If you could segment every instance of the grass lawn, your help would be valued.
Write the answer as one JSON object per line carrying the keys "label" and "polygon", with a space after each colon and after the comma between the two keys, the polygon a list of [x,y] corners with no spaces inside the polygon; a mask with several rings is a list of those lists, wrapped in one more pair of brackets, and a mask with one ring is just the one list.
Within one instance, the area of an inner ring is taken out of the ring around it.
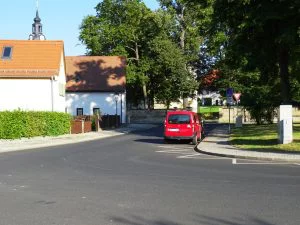
{"label": "grass lawn", "polygon": [[219,112],[219,110],[220,106],[201,106],[199,107],[198,108],[198,113],[214,113]]}
{"label": "grass lawn", "polygon": [[293,143],[289,144],[277,144],[277,124],[265,125],[250,125],[245,125],[241,128],[233,128],[232,133],[230,139],[231,144],[232,144],[239,148],[250,150],[262,151],[285,152],[296,152],[300,153],[300,124],[293,124]]}

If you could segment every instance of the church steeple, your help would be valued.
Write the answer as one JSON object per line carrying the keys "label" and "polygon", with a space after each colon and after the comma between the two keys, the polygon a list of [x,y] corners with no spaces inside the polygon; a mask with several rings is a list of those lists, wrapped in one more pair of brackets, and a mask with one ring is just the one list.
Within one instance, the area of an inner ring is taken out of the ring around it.
{"label": "church steeple", "polygon": [[36,11],[36,17],[34,19],[35,24],[36,23],[40,23],[41,21],[41,20],[39,16],[38,9]]}
{"label": "church steeple", "polygon": [[36,17],[34,19],[34,23],[32,25],[32,34],[29,35],[29,40],[44,40],[46,39],[42,32],[42,27],[41,20],[39,16],[38,7],[38,0],[37,2]]}

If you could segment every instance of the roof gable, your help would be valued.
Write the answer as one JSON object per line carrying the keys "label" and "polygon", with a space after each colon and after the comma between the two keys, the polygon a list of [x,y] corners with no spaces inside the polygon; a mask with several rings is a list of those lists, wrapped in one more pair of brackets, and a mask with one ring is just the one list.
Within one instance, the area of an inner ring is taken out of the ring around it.
{"label": "roof gable", "polygon": [[79,56],[75,57],[66,57],[66,65],[67,83],[66,87],[67,91],[74,92],[78,91],[85,92],[121,92],[125,91],[126,78],[125,77],[126,61],[124,57],[114,56]]}
{"label": "roof gable", "polygon": [[12,51],[10,59],[4,59],[0,57],[0,77],[49,77],[54,75],[58,75],[62,55],[64,51],[63,41],[59,41],[21,40],[0,40],[0,53],[6,47],[12,47]]}

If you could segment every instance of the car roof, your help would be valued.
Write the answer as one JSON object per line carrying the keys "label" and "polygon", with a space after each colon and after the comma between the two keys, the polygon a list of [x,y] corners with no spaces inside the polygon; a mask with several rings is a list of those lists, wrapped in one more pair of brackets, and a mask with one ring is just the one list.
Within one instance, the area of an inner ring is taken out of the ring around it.
{"label": "car roof", "polygon": [[197,114],[195,112],[186,110],[176,110],[172,111],[167,111],[167,114]]}

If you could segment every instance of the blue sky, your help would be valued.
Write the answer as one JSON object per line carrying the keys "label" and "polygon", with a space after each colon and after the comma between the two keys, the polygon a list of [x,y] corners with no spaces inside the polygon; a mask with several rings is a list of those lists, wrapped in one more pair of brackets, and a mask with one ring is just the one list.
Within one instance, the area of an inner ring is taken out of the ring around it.
{"label": "blue sky", "polygon": [[[79,33],[79,26],[81,23],[83,18],[88,15],[95,15],[95,11],[94,7],[102,0],[39,0],[39,13],[43,27],[43,32],[47,39],[48,40],[63,40],[65,47],[65,55],[70,56],[81,55],[85,54],[85,46],[81,44],[78,39]],[[1,0],[0,27],[0,39],[19,40],[27,40],[30,33],[36,9],[36,0]],[[145,3],[149,8],[154,9],[158,8],[158,4],[156,0],[144,0]]]}

